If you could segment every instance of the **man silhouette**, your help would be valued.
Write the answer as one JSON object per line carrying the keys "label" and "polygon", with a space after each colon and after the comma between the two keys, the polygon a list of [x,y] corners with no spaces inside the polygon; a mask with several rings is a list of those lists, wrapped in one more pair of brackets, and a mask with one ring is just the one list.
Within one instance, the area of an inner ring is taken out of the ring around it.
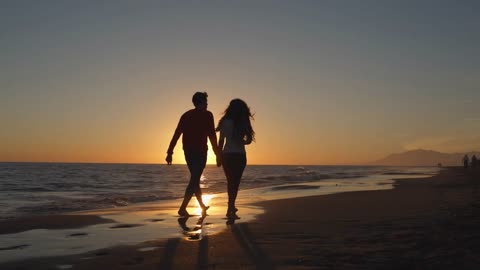
{"label": "man silhouette", "polygon": [[206,165],[208,148],[207,143],[208,136],[217,160],[217,166],[221,166],[221,152],[218,147],[214,121],[213,114],[206,109],[208,105],[207,100],[208,96],[206,92],[196,92],[191,99],[195,108],[184,113],[181,117],[170,143],[167,153],[166,161],[168,165],[172,165],[172,157],[175,146],[181,134],[183,134],[182,139],[184,153],[186,162],[190,172],[190,180],[185,192],[183,201],[178,211],[179,216],[190,216],[186,209],[193,195],[195,195],[202,210],[202,215],[206,215],[206,211],[209,207],[204,204],[202,198],[202,192],[200,186],[200,178]]}

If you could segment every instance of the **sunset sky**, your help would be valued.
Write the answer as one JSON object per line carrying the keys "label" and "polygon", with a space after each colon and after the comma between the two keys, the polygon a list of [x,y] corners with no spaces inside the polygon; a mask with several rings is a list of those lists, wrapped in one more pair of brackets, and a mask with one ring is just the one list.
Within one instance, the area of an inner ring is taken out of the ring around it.
{"label": "sunset sky", "polygon": [[[163,163],[168,144],[181,114],[192,107],[191,96],[198,90],[209,92],[209,108],[217,121],[232,98],[243,98],[255,113],[256,143],[247,147],[249,164],[360,164],[381,158],[391,153],[420,148],[448,152],[480,151],[480,1],[258,1],[170,1],[33,1],[1,1],[0,9],[0,161],[120,162],[125,163]],[[174,163],[185,163],[180,141],[175,150]]]}

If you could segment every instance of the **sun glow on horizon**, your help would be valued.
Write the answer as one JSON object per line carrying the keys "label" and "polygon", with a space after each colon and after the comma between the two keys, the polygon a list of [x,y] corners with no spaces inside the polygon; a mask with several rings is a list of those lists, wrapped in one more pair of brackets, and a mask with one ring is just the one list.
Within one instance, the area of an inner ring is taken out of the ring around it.
{"label": "sun glow on horizon", "polygon": [[[173,159],[173,164],[181,164],[185,165],[186,161],[184,155],[183,146],[181,141],[182,139],[180,138],[178,143],[174,150]],[[216,156],[209,142],[208,144],[207,161],[206,165],[216,165]],[[169,144],[164,144],[167,145]]]}
{"label": "sun glow on horizon", "polygon": [[211,165],[215,165],[216,163],[216,156],[212,149],[210,148],[209,147],[207,154],[207,164]]}

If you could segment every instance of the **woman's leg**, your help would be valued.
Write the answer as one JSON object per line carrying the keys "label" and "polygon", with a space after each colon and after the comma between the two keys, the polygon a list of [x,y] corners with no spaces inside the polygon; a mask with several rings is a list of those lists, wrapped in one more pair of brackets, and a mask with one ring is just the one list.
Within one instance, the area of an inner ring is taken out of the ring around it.
{"label": "woman's leg", "polygon": [[228,205],[227,216],[231,214],[235,214],[236,210],[235,203],[238,192],[240,182],[244,169],[246,165],[246,160],[245,155],[239,154],[225,154],[223,160],[223,166],[225,174],[227,179],[228,201]]}
{"label": "woman's leg", "polygon": [[233,190],[232,195],[233,205],[232,209],[236,210],[235,203],[237,196],[239,188],[239,187],[243,173],[246,166],[246,155],[242,155],[238,154],[240,155],[236,155],[235,160],[234,170],[232,179],[233,181]]}
{"label": "woman's leg", "polygon": [[233,176],[232,171],[232,165],[233,167],[232,159],[231,155],[225,154],[224,154],[222,159],[222,163],[224,172],[227,179],[227,185],[228,201],[228,205],[227,214],[231,211],[233,204],[234,184]]}

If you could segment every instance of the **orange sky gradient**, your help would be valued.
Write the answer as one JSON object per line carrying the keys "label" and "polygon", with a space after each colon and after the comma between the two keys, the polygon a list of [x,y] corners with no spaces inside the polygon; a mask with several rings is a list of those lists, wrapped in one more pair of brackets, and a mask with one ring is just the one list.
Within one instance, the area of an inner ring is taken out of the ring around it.
{"label": "orange sky gradient", "polygon": [[[181,115],[192,107],[191,98],[195,91],[206,91],[209,95],[209,108],[217,123],[231,98],[241,98],[248,103],[255,114],[254,126],[257,141],[247,146],[248,164],[365,164],[391,154],[419,148],[448,152],[480,151],[480,117],[478,111],[480,76],[480,36],[477,27],[480,23],[477,4],[455,3],[433,5],[423,2],[413,4],[357,1],[351,3],[316,1],[302,3],[250,4],[246,2],[220,5],[169,3],[139,3],[131,1],[103,5],[83,2],[34,3],[24,4],[13,1],[0,9],[0,161],[146,163],[163,163],[169,142]],[[180,139],[173,157],[174,163],[185,164]],[[213,165],[214,157],[210,152],[209,163]]]}

